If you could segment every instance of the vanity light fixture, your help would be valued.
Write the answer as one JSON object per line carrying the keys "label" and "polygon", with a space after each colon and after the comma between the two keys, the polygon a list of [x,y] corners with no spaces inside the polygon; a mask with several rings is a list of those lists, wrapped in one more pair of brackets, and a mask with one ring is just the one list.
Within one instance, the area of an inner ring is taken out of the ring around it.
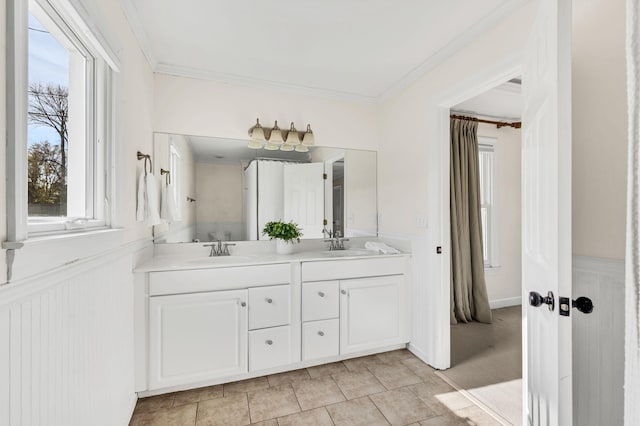
{"label": "vanity light fixture", "polygon": [[269,143],[280,145],[284,143],[283,135],[281,130],[278,126],[277,121],[276,119],[274,126],[271,130],[269,139]]}
{"label": "vanity light fixture", "polygon": [[[311,146],[315,144],[315,140],[314,135],[311,129],[310,124],[308,124],[305,133],[303,134],[303,138],[301,144],[305,146]],[[302,152],[307,152],[308,150],[304,151],[299,151]]]}
{"label": "vanity light fixture", "polygon": [[249,129],[248,133],[250,139],[248,143],[248,147],[254,149],[264,149],[272,151],[278,150],[285,151],[309,152],[308,146],[315,145],[315,139],[309,123],[305,132],[298,132],[293,122],[292,122],[289,130],[282,130],[275,121],[273,128],[264,127],[260,124],[259,119],[256,119],[256,124]]}
{"label": "vanity light fixture", "polygon": [[293,121],[289,130],[286,137],[285,144],[285,145],[289,145],[293,146],[301,144],[300,143],[299,135],[295,127]]}
{"label": "vanity light fixture", "polygon": [[255,142],[252,147],[249,143],[249,148],[257,149],[256,146],[261,145],[257,148],[262,148],[262,144],[266,139],[264,132],[264,128],[260,124],[260,119],[256,118],[256,123],[253,127],[249,129],[249,137],[253,143]]}

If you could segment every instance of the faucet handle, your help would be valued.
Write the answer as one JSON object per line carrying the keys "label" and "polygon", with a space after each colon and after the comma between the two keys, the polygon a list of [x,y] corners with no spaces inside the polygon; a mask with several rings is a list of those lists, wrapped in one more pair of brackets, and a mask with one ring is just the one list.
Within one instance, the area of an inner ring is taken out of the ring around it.
{"label": "faucet handle", "polygon": [[216,244],[214,243],[210,244],[205,244],[202,246],[207,247],[211,247],[211,250],[209,256],[212,257],[216,254]]}
{"label": "faucet handle", "polygon": [[223,254],[228,256],[229,254],[230,256],[229,247],[230,246],[234,246],[237,244],[233,243],[224,243]]}

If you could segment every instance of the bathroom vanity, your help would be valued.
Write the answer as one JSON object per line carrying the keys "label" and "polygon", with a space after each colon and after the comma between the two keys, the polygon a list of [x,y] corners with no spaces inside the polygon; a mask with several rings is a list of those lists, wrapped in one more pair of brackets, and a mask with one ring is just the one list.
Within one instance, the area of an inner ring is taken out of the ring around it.
{"label": "bathroom vanity", "polygon": [[145,313],[138,316],[137,335],[138,351],[136,390],[144,396],[255,377],[404,347],[409,340],[407,291],[408,255],[380,255],[364,250],[327,251],[312,250],[290,255],[264,253],[218,257],[173,255],[157,256],[137,267],[136,311]]}

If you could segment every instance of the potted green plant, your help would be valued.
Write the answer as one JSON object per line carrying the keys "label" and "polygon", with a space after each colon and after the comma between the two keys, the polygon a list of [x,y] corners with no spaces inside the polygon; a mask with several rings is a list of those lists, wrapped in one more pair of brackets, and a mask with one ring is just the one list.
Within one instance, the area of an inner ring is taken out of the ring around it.
{"label": "potted green plant", "polygon": [[290,254],[293,252],[294,244],[300,242],[300,238],[302,235],[301,230],[297,224],[291,221],[287,223],[280,221],[272,221],[265,224],[262,234],[270,237],[270,239],[276,239],[276,252],[279,254]]}

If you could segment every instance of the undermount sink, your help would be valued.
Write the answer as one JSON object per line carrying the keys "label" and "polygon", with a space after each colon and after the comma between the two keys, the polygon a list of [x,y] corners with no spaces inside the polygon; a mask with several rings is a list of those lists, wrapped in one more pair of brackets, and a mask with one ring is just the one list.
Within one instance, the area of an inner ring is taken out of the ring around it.
{"label": "undermount sink", "polygon": [[234,263],[243,262],[249,260],[250,258],[246,256],[236,256],[233,255],[229,256],[213,256],[193,259],[186,262],[189,264],[202,265],[215,264]]}
{"label": "undermount sink", "polygon": [[366,256],[377,255],[377,253],[373,251],[364,249],[357,249],[353,248],[355,249],[335,250],[321,252],[322,255],[328,257],[343,257],[362,256]]}

